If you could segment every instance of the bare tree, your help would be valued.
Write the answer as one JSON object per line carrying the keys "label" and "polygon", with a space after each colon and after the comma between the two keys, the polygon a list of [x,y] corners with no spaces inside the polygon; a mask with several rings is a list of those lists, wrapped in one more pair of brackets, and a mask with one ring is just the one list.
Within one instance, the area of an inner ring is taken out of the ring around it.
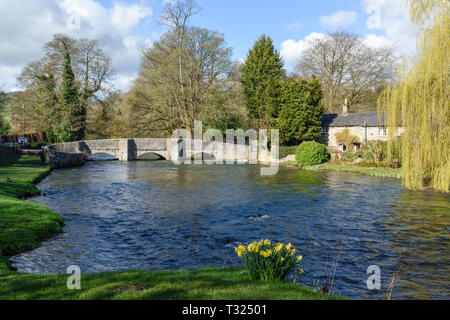
{"label": "bare tree", "polygon": [[79,69],[80,74],[84,75],[82,86],[82,99],[86,101],[96,96],[96,93],[102,90],[104,84],[116,73],[112,66],[111,58],[106,55],[100,47],[97,40],[81,39],[78,42],[78,47],[79,51],[76,60],[76,64]]}
{"label": "bare tree", "polygon": [[227,47],[222,35],[214,31],[188,26],[188,19],[199,10],[193,1],[167,5],[161,20],[170,28],[153,47],[146,51],[142,60],[141,69],[130,100],[135,112],[140,113],[140,131],[149,130],[170,133],[179,128],[185,128],[193,132],[194,120],[201,120],[209,107],[215,103],[214,99],[221,95],[231,87],[227,85],[228,75],[232,69],[231,54],[231,48]]}
{"label": "bare tree", "polygon": [[[338,112],[345,98],[354,106],[368,103],[367,95],[373,96],[381,84],[387,80],[392,79],[395,60],[393,49],[387,47],[375,48],[368,47],[357,35],[349,32],[336,32],[330,34],[324,39],[318,39],[313,42],[311,47],[304,52],[299,62],[297,69],[303,76],[310,76],[314,75],[320,78],[322,83],[324,96],[323,101],[327,112]],[[376,109],[376,96],[372,102],[369,108]],[[360,109],[367,109],[367,105],[360,107]]]}
{"label": "bare tree", "polygon": [[111,58],[106,55],[100,47],[98,40],[82,39],[74,39],[62,34],[55,34],[53,40],[44,45],[44,49],[46,54],[44,58],[51,67],[57,72],[62,69],[64,55],[69,54],[73,64],[73,69],[79,83],[81,91],[81,95],[82,101],[86,102],[92,99],[98,98],[96,95],[105,89],[105,84],[114,76],[115,71],[112,67]]}
{"label": "bare tree", "polygon": [[188,0],[183,2],[178,0],[176,3],[168,2],[166,4],[163,12],[160,18],[160,23],[174,29],[181,35],[185,34],[188,24],[189,19],[200,12],[200,9],[194,0]]}
{"label": "bare tree", "polygon": [[32,62],[23,68],[18,80],[26,89],[29,94],[25,96],[31,98],[25,103],[32,108],[31,116],[44,130],[49,132],[54,131],[50,125],[59,126],[69,126],[69,122],[62,121],[68,117],[62,106],[61,91],[63,80],[63,73],[65,61],[68,56],[75,79],[75,85],[78,97],[77,98],[80,117],[76,121],[83,129],[86,121],[86,112],[90,103],[101,100],[107,90],[106,85],[115,73],[110,59],[101,49],[97,40],[79,39],[74,39],[63,34],[56,34],[51,41],[47,42],[43,47],[45,55],[41,60]]}
{"label": "bare tree", "polygon": [[88,130],[87,135],[87,139],[107,139],[122,138],[130,136],[128,122],[129,124],[129,108],[126,102],[126,98],[127,94],[123,94],[119,90],[111,93],[101,101],[95,101],[89,105],[87,124]]}

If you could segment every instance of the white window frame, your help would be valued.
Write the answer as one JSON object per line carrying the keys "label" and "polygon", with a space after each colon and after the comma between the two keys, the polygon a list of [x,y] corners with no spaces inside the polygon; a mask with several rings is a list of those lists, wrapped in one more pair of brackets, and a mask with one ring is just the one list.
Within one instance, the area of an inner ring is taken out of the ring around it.
{"label": "white window frame", "polygon": [[386,128],[383,126],[379,126],[378,129],[378,136],[387,136],[387,128]]}

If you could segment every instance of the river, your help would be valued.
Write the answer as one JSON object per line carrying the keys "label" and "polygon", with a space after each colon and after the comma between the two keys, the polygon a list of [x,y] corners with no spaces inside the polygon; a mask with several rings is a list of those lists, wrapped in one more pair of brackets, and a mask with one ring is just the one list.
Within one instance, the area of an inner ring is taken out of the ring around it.
{"label": "river", "polygon": [[[234,251],[235,246],[264,238],[282,242],[292,242],[303,256],[302,267],[306,273],[296,279],[302,285],[313,286],[324,279],[325,274],[332,276],[334,261],[338,261],[332,294],[358,299],[381,299],[391,280],[398,258],[409,248],[407,263],[393,293],[394,299],[449,299],[450,293],[450,196],[431,192],[413,192],[402,189],[399,180],[333,172],[320,173],[304,171],[289,167],[282,167],[276,176],[260,176],[260,167],[249,165],[188,165],[176,166],[168,161],[143,162],[91,162],[80,168],[55,170],[37,186],[44,195],[30,200],[50,207],[63,217],[66,224],[63,231],[34,250],[12,258],[12,263],[19,271],[33,273],[64,273],[69,265],[78,265],[84,273],[137,269],[157,270],[192,269],[211,266],[226,267],[241,265]],[[381,290],[368,290],[366,283],[368,277],[367,268],[372,265],[380,266],[381,274]]]}

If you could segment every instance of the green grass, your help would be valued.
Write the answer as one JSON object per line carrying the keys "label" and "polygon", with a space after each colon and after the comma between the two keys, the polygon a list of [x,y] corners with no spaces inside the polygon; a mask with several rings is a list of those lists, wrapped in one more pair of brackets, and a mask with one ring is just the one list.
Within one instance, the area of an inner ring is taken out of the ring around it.
{"label": "green grass", "polygon": [[[33,185],[49,173],[51,169],[49,166],[41,166],[38,157],[24,156],[20,159],[0,159],[0,299],[156,299],[165,300],[175,299],[198,300],[208,299],[219,300],[250,300],[254,299],[271,300],[343,299],[338,297],[331,297],[318,293],[311,289],[287,282],[274,282],[252,281],[247,271],[240,269],[230,269],[212,268],[189,271],[132,271],[95,274],[81,274],[81,290],[69,290],[66,285],[69,274],[38,275],[15,272],[9,267],[8,256],[34,249],[41,242],[62,229],[63,221],[59,215],[44,206],[19,200],[23,197],[38,194],[39,190]],[[5,182],[8,177],[12,182]]]}
{"label": "green grass", "polygon": [[[17,198],[39,194],[39,191],[33,184],[39,181],[51,171],[51,166],[41,166],[39,158],[31,156],[24,156],[19,159],[17,158],[12,158],[0,159],[0,196],[8,196]],[[11,179],[11,182],[6,182],[7,177]]]}
{"label": "green grass", "polygon": [[[0,273],[8,269],[8,261],[5,257],[33,249],[39,245],[41,241],[47,239],[53,234],[62,230],[63,221],[61,217],[56,213],[44,206],[37,204],[20,200],[23,197],[39,194],[39,190],[33,185],[35,183],[47,175],[51,171],[51,166],[41,166],[39,158],[27,156],[25,156],[19,159],[15,158],[4,159],[0,159]],[[12,182],[7,182],[8,177]]]}
{"label": "green grass", "polygon": [[167,300],[177,299],[184,300],[305,300],[343,299],[339,297],[331,297],[320,294],[311,289],[290,283],[277,281],[270,282],[258,281],[252,281],[246,270],[236,269],[207,268],[190,271],[131,271],[81,275],[81,290],[68,290],[66,286],[68,275],[59,274],[52,275],[11,274],[0,277],[0,299],[96,299],[144,299]]}
{"label": "green grass", "polygon": [[308,166],[302,167],[303,170],[314,171],[327,171],[346,172],[359,173],[364,175],[380,177],[397,178],[401,178],[402,176],[401,169],[395,169],[379,167],[365,167],[353,165],[346,164],[324,163],[324,164],[313,166]]}

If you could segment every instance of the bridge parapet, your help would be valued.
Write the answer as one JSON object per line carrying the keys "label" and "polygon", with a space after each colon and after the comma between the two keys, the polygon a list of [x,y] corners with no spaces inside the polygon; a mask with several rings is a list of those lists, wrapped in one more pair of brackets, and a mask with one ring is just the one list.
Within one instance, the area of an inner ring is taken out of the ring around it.
{"label": "bridge parapet", "polygon": [[147,138],[139,138],[137,139],[116,139],[94,140],[60,143],[48,146],[49,150],[65,153],[80,153],[84,155],[86,159],[95,154],[107,154],[112,156],[121,161],[127,161],[136,160],[140,155],[153,152],[161,156],[165,159],[170,160],[170,151],[167,151],[170,144],[167,140],[171,139]]}
{"label": "bridge parapet", "polygon": [[195,155],[201,153],[213,156],[213,160],[220,161],[232,161],[256,163],[257,162],[270,162],[270,152],[263,158],[255,146],[239,145],[228,143],[187,139],[155,138],[136,138],[134,139],[118,139],[90,140],[74,142],[61,143],[48,146],[48,149],[63,153],[76,153],[80,154],[87,160],[94,155],[99,154],[106,154],[121,161],[127,161],[136,160],[144,157],[149,154],[154,154],[166,160],[182,161],[189,160]]}

